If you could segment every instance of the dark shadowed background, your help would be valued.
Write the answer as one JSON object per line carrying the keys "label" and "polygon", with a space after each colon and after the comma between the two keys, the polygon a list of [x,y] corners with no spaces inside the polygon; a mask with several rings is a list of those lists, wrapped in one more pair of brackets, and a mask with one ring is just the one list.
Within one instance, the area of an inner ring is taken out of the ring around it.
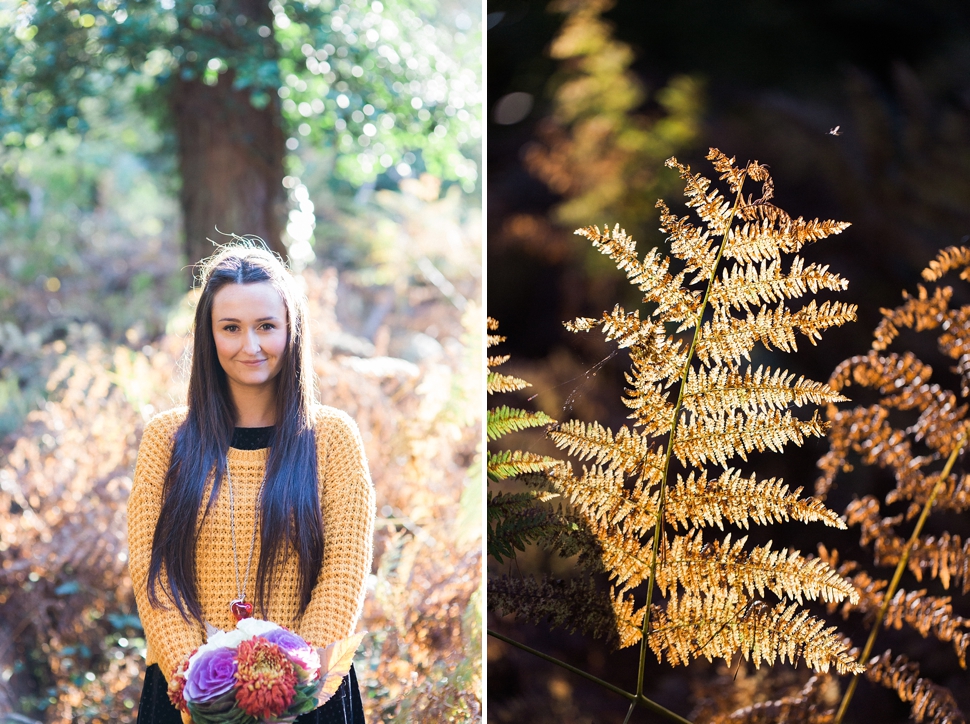
{"label": "dark shadowed background", "polygon": [[[849,230],[805,250],[806,260],[828,264],[851,282],[839,299],[859,305],[859,321],[827,332],[817,347],[800,340],[797,355],[759,359],[823,381],[842,359],[867,351],[882,308],[899,304],[904,289],[915,293],[920,271],[939,249],[970,239],[970,6],[961,2],[721,2],[706,0],[665,3],[566,0],[555,3],[488,0],[487,310],[508,340],[496,351],[513,355],[505,369],[535,385],[515,403],[543,410],[558,419],[595,419],[615,429],[626,421],[620,398],[625,355],[596,366],[614,350],[597,336],[567,333],[561,322],[579,315],[595,317],[619,303],[634,309],[638,299],[619,272],[572,231],[582,225],[619,223],[639,241],[641,251],[663,242],[653,202],[661,196],[682,210],[680,180],[662,164],[671,154],[710,177],[704,155],[711,145],[738,159],[768,163],[775,179],[777,204],[794,215],[850,221]],[[623,701],[565,672],[491,639],[487,648],[490,721],[623,721]],[[490,617],[488,625],[622,686],[636,679],[635,651],[614,653],[582,637]],[[651,668],[647,694],[686,716],[712,685],[719,665],[699,664],[686,669]],[[970,704],[970,679],[943,644],[886,631],[877,644],[919,652],[924,674],[951,688],[965,711]],[[764,455],[752,463],[760,470],[811,490],[824,441],[812,441],[781,456]],[[857,721],[906,721],[909,708],[863,682],[849,715]],[[813,553],[820,534],[817,526],[782,526],[755,533]],[[569,564],[531,550],[492,572],[569,572]],[[886,482],[874,474],[832,494],[827,503],[840,513],[852,497],[883,490]],[[914,337],[905,343],[935,368],[934,380],[958,390],[944,362]],[[516,436],[508,446],[551,453],[540,432]],[[848,556],[859,552],[856,532],[823,533]],[[858,622],[832,617],[860,645],[866,638]],[[947,529],[965,536],[968,528],[960,516],[944,516]],[[652,721],[651,715],[637,711],[633,721]],[[753,673],[741,667],[737,684]]]}

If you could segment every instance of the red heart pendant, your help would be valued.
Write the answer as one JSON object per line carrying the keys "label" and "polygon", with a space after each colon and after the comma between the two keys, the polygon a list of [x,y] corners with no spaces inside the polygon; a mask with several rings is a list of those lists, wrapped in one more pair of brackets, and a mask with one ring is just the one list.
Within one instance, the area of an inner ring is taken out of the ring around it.
{"label": "red heart pendant", "polygon": [[231,602],[230,607],[237,621],[251,617],[253,609],[253,604],[240,599]]}

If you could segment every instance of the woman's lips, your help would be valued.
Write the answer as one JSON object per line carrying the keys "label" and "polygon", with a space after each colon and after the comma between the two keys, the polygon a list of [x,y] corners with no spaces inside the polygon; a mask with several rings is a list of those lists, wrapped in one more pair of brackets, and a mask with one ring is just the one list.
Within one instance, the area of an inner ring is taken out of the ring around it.
{"label": "woman's lips", "polygon": [[267,360],[255,360],[251,361],[240,361],[240,363],[245,365],[254,367],[259,365],[265,362]]}

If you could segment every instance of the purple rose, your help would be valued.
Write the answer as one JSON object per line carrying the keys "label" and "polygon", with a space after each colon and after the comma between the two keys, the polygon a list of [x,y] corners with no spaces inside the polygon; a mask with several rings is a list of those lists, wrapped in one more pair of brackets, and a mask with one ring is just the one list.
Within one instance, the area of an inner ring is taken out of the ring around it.
{"label": "purple rose", "polygon": [[280,628],[261,635],[265,640],[278,646],[290,660],[302,667],[305,671],[312,675],[319,669],[320,664],[319,655],[302,637],[284,628]]}
{"label": "purple rose", "polygon": [[184,694],[185,698],[193,702],[204,702],[209,701],[233,689],[236,685],[237,662],[235,650],[225,647],[202,652],[193,664],[185,685]]}

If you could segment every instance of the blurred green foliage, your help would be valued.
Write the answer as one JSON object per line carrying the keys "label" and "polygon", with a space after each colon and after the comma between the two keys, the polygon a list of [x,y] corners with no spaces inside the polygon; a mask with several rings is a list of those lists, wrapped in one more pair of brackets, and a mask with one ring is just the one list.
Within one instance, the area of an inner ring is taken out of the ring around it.
{"label": "blurred green foliage", "polygon": [[657,195],[669,191],[669,182],[656,171],[665,159],[697,141],[702,109],[702,86],[696,78],[684,75],[676,76],[654,95],[655,110],[644,107],[649,95],[641,80],[630,69],[635,56],[630,46],[614,38],[614,27],[601,15],[613,5],[612,0],[560,0],[550,4],[550,11],[566,14],[562,28],[549,49],[550,56],[559,62],[559,70],[548,81],[552,100],[551,115],[539,125],[538,143],[531,144],[525,155],[526,166],[563,199],[552,214],[560,225],[570,229],[604,218],[616,219],[636,235],[640,227],[650,226],[655,214],[651,212]]}
{"label": "blurred green foliage", "polygon": [[42,143],[0,147],[0,169],[7,186],[16,192],[12,201],[0,207],[0,362],[4,369],[0,384],[0,436],[16,429],[24,416],[48,395],[43,385],[51,363],[43,349],[54,341],[67,339],[79,325],[91,324],[110,340],[135,344],[164,332],[167,308],[177,300],[181,289],[175,273],[181,265],[174,241],[178,225],[173,183],[174,159],[164,151],[164,141],[133,105],[135,86],[131,79],[109,89],[103,97],[84,99],[78,112],[90,127],[83,136],[65,129],[52,131]]}
{"label": "blurred green foliage", "polygon": [[84,110],[84,100],[103,97],[114,86],[134,76],[143,106],[163,128],[169,125],[165,100],[176,78],[215,84],[220,76],[228,73],[236,90],[249,90],[250,104],[256,109],[278,102],[289,135],[288,148],[294,151],[303,140],[336,148],[335,176],[355,187],[389,171],[401,177],[424,170],[459,183],[470,193],[477,187],[481,135],[480,78],[481,23],[477,7],[417,0],[405,3],[360,0],[250,3],[239,0],[96,0],[33,2],[0,5],[0,142],[9,147],[34,147],[57,128],[83,132],[93,127]]}

